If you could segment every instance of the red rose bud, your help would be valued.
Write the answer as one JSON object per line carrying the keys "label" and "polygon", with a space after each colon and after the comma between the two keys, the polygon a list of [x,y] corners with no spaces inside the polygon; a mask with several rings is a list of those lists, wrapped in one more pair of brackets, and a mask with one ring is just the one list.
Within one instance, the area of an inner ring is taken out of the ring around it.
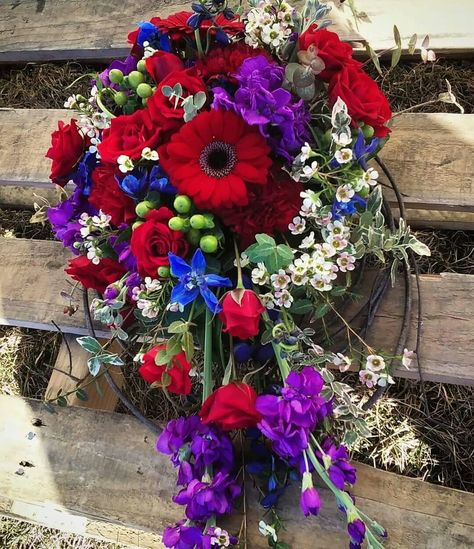
{"label": "red rose bud", "polygon": [[45,156],[53,161],[51,169],[50,178],[52,182],[63,187],[67,184],[72,174],[84,151],[85,145],[83,137],[79,132],[76,124],[76,120],[72,119],[69,125],[59,120],[58,130],[54,131],[51,137],[51,146]]}
{"label": "red rose bud", "polygon": [[224,331],[233,336],[244,340],[256,336],[259,332],[259,324],[261,315],[265,309],[256,293],[251,290],[243,289],[238,289],[227,293],[222,302],[222,310],[220,318],[224,326]]}
{"label": "red rose bud", "polygon": [[244,383],[238,382],[234,382],[219,388],[210,395],[203,404],[199,414],[204,424],[213,423],[223,430],[227,431],[255,426],[261,418],[255,407],[257,395],[253,388]]}
{"label": "red rose bud", "polygon": [[179,57],[173,54],[162,51],[156,51],[152,56],[148,57],[145,61],[147,71],[152,77],[156,84],[160,83],[170,72],[179,71],[184,70],[184,63]]}
{"label": "red rose bud", "polygon": [[171,367],[167,368],[167,364],[157,365],[155,361],[155,357],[160,350],[166,350],[166,344],[159,344],[154,347],[145,354],[143,358],[143,365],[139,368],[139,372],[143,379],[149,383],[161,383],[163,381],[163,376],[166,372],[166,378],[169,382],[166,386],[167,390],[172,393],[186,395],[190,393],[191,389],[191,381],[189,375],[191,365],[187,360],[184,352],[179,353],[172,358]]}

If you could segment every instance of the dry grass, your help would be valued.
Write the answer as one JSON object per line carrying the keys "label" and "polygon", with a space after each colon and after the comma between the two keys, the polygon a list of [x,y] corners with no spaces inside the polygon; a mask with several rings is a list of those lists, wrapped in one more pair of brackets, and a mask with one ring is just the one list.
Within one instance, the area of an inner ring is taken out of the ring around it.
{"label": "dry grass", "polygon": [[40,223],[32,223],[30,222],[33,212],[29,210],[16,210],[0,209],[0,237],[2,236],[33,239],[49,240],[54,239],[49,223],[42,224]]}
{"label": "dry grass", "polygon": [[72,534],[68,534],[57,530],[4,517],[0,517],[0,548],[11,549],[119,549],[124,546]]}

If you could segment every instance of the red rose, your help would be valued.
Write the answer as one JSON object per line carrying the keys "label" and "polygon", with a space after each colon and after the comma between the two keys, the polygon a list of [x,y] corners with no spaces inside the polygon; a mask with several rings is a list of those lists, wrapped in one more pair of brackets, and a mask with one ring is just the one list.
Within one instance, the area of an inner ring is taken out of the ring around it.
{"label": "red rose", "polygon": [[288,225],[299,212],[302,202],[300,194],[303,190],[302,184],[294,181],[277,166],[277,170],[272,170],[267,185],[254,185],[249,191],[248,205],[227,210],[221,210],[219,214],[222,222],[234,232],[239,235],[239,247],[243,250],[253,243],[256,234],[261,233],[272,235],[276,232],[284,232],[288,231]]}
{"label": "red rose", "polygon": [[244,290],[235,290],[227,293],[222,302],[222,311],[219,316],[224,326],[224,331],[233,336],[244,340],[256,336],[259,332],[259,324],[261,315],[265,309],[255,292],[246,289]]}
{"label": "red rose", "polygon": [[145,222],[133,231],[131,239],[131,249],[133,254],[137,260],[138,270],[141,276],[149,276],[156,279],[158,266],[169,266],[168,251],[183,258],[188,253],[189,245],[182,232],[171,230],[168,226],[168,221],[173,215],[172,211],[165,207],[159,209],[150,211],[147,216]]}
{"label": "red rose", "polygon": [[153,119],[162,120],[161,125],[165,130],[177,128],[184,123],[184,110],[180,103],[176,107],[176,98],[170,98],[165,96],[162,91],[164,86],[168,86],[172,87],[177,84],[181,84],[183,90],[182,97],[185,98],[189,95],[193,95],[201,91],[206,92],[206,87],[203,81],[197,74],[196,68],[172,72],[162,80],[153,96],[148,99],[147,107]]}
{"label": "red rose", "polygon": [[210,395],[203,404],[199,414],[204,424],[214,423],[220,428],[225,431],[250,427],[255,425],[260,421],[261,417],[255,406],[257,395],[252,387],[244,383],[238,382],[234,382],[219,388]]}
{"label": "red rose", "polygon": [[386,137],[391,130],[384,124],[390,120],[392,115],[390,106],[385,96],[375,81],[363,71],[355,67],[348,65],[334,75],[329,84],[329,95],[330,101],[333,105],[339,96],[346,103],[349,115],[352,117],[354,123],[363,122],[374,128],[375,136],[380,137]]}
{"label": "red rose", "polygon": [[50,178],[52,182],[63,187],[67,184],[72,174],[84,151],[85,144],[82,136],[78,130],[75,119],[71,119],[70,124],[66,124],[62,121],[58,121],[58,129],[52,133],[51,140],[51,146],[45,156],[53,160],[51,169]]}
{"label": "red rose", "polygon": [[157,365],[155,361],[155,357],[160,350],[166,350],[166,344],[159,344],[148,351],[143,358],[143,364],[139,369],[139,373],[147,383],[162,382],[162,377],[165,372],[171,380],[166,389],[172,393],[186,395],[191,392],[191,381],[189,375],[191,365],[187,360],[184,352],[179,353],[173,357],[170,368],[165,364]]}
{"label": "red rose", "polygon": [[121,190],[115,177],[119,172],[113,165],[99,165],[92,173],[93,184],[89,198],[89,202],[98,209],[111,216],[111,222],[116,226],[122,223],[131,223],[136,219],[135,206],[135,202]]}
{"label": "red rose", "polygon": [[361,66],[362,64],[352,58],[353,50],[350,44],[341,41],[337,34],[326,29],[322,29],[318,30],[316,24],[312,24],[299,38],[299,49],[304,51],[309,49],[311,45],[316,49],[315,54],[325,63],[325,69],[317,76],[325,81],[329,81],[333,75],[349,64],[356,68]]}
{"label": "red rose", "polygon": [[152,77],[155,83],[159,83],[169,74],[175,71],[182,71],[184,68],[184,63],[179,57],[173,54],[162,51],[156,51],[152,56],[147,58],[145,62],[147,71]]}
{"label": "red rose", "polygon": [[120,155],[126,155],[133,159],[140,159],[143,148],[148,147],[152,149],[156,149],[160,141],[162,129],[155,119],[153,121],[147,109],[140,109],[130,115],[122,115],[112,119],[111,125],[109,129],[104,130],[102,140],[98,147],[102,162],[116,164],[117,160]]}
{"label": "red rose", "polygon": [[69,265],[65,272],[75,280],[80,282],[85,288],[94,289],[101,293],[103,293],[108,285],[120,279],[126,272],[123,266],[113,259],[107,258],[102,258],[98,264],[93,263],[85,256],[79,256],[69,261]]}

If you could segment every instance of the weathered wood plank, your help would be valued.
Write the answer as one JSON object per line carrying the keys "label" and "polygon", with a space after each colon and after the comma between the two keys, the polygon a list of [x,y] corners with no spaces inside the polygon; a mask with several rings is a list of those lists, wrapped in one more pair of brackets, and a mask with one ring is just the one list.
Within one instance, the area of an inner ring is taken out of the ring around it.
{"label": "weathered wood plank", "polygon": [[[394,177],[406,201],[407,221],[416,226],[474,229],[474,156],[471,151],[474,140],[474,115],[438,114],[406,114],[395,118],[392,137],[384,148],[381,155]],[[43,195],[46,191],[51,199],[52,186],[48,179],[51,161],[43,157],[50,144],[50,134],[56,126],[59,119],[68,120],[72,115],[66,110],[21,110],[0,110],[0,127],[3,135],[10,135],[10,140],[0,140],[0,203],[14,205],[18,201],[10,187],[31,186],[30,192]],[[20,144],[23,149],[22,162],[18,163],[18,148]],[[26,191],[20,201],[24,204],[27,195]],[[395,205],[394,197],[390,196],[391,204]]]}
{"label": "weathered wood plank", "polygon": [[[165,16],[175,11],[190,10],[190,2],[183,0],[153,0],[147,3],[127,0],[120,3],[120,13],[114,0],[42,0],[16,0],[0,4],[0,63],[10,63],[75,59],[90,60],[108,60],[126,55],[130,51],[125,39],[137,22],[148,19],[156,15]],[[414,33],[430,35],[432,45],[439,53],[456,55],[470,53],[474,50],[474,33],[468,15],[471,6],[469,0],[458,0],[447,8],[443,0],[389,0],[382,3],[372,0],[358,0],[355,4],[358,13],[366,15],[355,19],[348,5],[336,0],[330,17],[333,21],[333,29],[345,40],[361,43],[367,40],[376,50],[383,50],[394,45],[392,26],[398,24],[404,43]],[[298,6],[304,2],[293,2]]]}
{"label": "weathered wood plank", "polygon": [[[0,257],[2,261],[2,276],[0,280],[0,324],[6,324],[52,330],[52,319],[59,325],[63,332],[81,334],[87,333],[81,299],[79,309],[71,318],[63,313],[65,303],[60,294],[61,289],[70,288],[63,270],[70,253],[57,242],[16,239],[0,239]],[[423,379],[463,384],[474,384],[474,364],[472,360],[472,342],[474,338],[474,312],[468,297],[474,295],[474,276],[455,274],[422,275],[420,279],[423,308],[423,327],[420,357]],[[394,352],[402,316],[404,284],[400,277],[394,289],[390,289],[378,313],[369,337],[369,342],[388,353]],[[399,368],[396,372],[397,376],[418,379],[417,367],[413,366],[410,370]],[[408,343],[410,349],[415,348],[416,294],[413,308],[411,337]],[[98,331],[103,338],[108,336],[103,329]],[[35,284],[31,279],[31,272],[35,272]]]}
{"label": "weathered wood plank", "polygon": [[[92,380],[87,365],[87,360],[91,355],[79,345],[74,335],[66,334],[61,344],[55,363],[55,369],[52,373],[45,394],[45,398],[55,398],[61,388],[63,395],[77,388],[77,380],[84,380],[82,384],[88,396],[87,400],[81,400],[74,393],[68,396],[68,404],[70,405],[105,411],[114,411],[118,401],[118,397],[111,389],[105,378],[101,375],[94,383],[88,383]],[[117,386],[122,387],[124,379],[120,368],[111,366],[110,372]],[[110,351],[120,353],[122,348],[115,342],[111,342]],[[99,340],[104,345],[108,340]]]}
{"label": "weathered wood plank", "polygon": [[[73,515],[74,520],[62,520],[66,528],[72,524],[81,533],[99,535],[114,539],[118,528],[123,532],[130,528],[159,533],[165,525],[181,517],[181,509],[170,501],[175,490],[175,474],[166,458],[156,453],[153,438],[135,419],[129,416],[83,409],[58,409],[55,414],[47,413],[40,402],[13,397],[0,396],[0,415],[10,418],[0,426],[0,438],[4,451],[0,466],[0,484],[2,488],[0,512],[40,520],[51,513],[55,520]],[[359,507],[375,518],[389,530],[388,549],[405,549],[413,547],[463,549],[474,544],[474,495],[387,473],[359,464],[359,477],[355,492]],[[320,518],[303,519],[299,510],[297,489],[288,491],[281,513],[287,528],[281,535],[294,548],[313,549],[318,538],[318,547],[345,547],[347,543],[343,515],[336,509],[329,491],[320,488],[324,504]],[[267,542],[258,534],[257,523],[264,515],[253,489],[248,485],[248,519],[249,547],[257,549],[265,547]],[[15,474],[22,459],[33,463],[34,467],[24,469],[24,475]],[[144,536],[139,547],[161,547]],[[236,516],[229,526],[235,531],[239,529],[240,519]],[[32,427],[32,418],[41,418],[45,426]],[[32,438],[26,436],[30,431],[36,435]]]}

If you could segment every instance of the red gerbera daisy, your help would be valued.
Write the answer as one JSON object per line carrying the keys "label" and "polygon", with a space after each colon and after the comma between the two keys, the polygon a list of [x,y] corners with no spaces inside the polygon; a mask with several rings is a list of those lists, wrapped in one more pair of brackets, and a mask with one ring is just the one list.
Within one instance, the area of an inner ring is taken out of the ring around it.
{"label": "red gerbera daisy", "polygon": [[213,210],[217,210],[223,207],[242,206],[248,204],[247,184],[265,185],[267,181],[268,171],[272,162],[269,156],[270,148],[257,129],[248,125],[241,117],[230,111],[211,111],[201,113],[175,133],[168,144],[161,147],[159,151],[161,164],[169,176],[172,183],[181,193],[190,196],[198,207]]}
{"label": "red gerbera daisy", "polygon": [[[155,17],[152,21],[161,31],[168,32],[169,36],[172,40],[177,41],[194,34],[194,29],[187,24],[188,20],[194,12],[183,11],[174,13],[163,19]],[[216,18],[216,24],[220,26],[228,35],[233,36],[243,31],[244,27],[243,23],[236,17],[230,20],[226,19],[221,13]],[[207,34],[208,29],[214,24],[207,20],[202,22],[200,29],[203,34]],[[215,29],[211,29],[211,34],[215,34]]]}

